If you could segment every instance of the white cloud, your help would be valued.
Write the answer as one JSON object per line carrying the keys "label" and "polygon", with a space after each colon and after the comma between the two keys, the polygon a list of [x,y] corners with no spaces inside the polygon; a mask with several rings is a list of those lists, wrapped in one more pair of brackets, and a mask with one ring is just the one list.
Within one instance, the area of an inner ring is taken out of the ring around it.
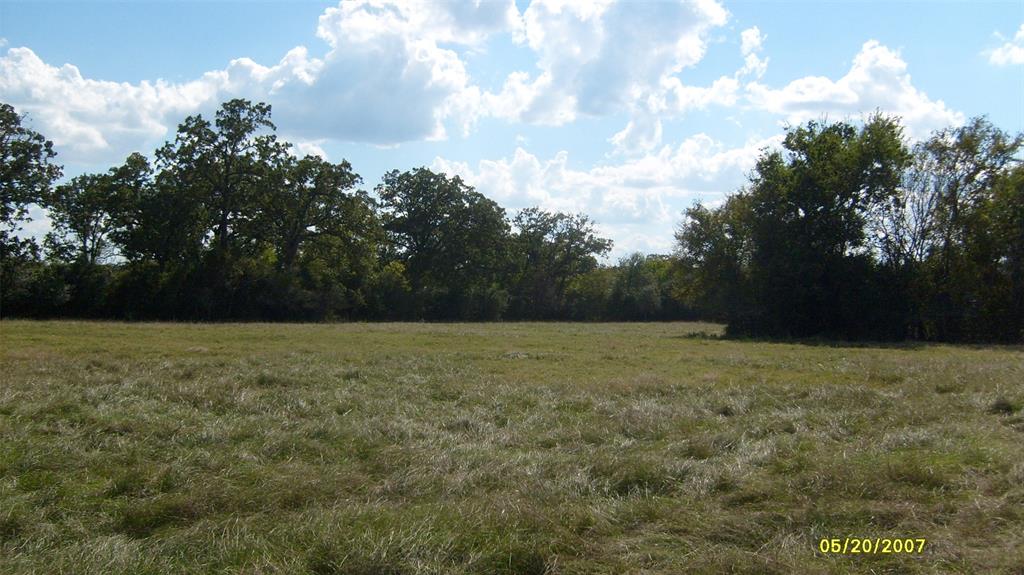
{"label": "white cloud", "polygon": [[514,210],[536,205],[548,210],[586,213],[598,221],[603,232],[617,240],[612,258],[636,251],[668,253],[672,247],[673,230],[683,210],[698,199],[711,201],[722,198],[742,185],[762,149],[779,145],[782,136],[752,140],[737,148],[728,148],[705,134],[698,134],[687,139],[677,146],[663,146],[659,151],[619,163],[582,170],[570,168],[568,152],[562,151],[545,161],[519,147],[512,158],[480,161],[475,169],[465,163],[436,158],[433,169],[459,176],[505,207]]}
{"label": "white cloud", "polygon": [[752,75],[757,78],[761,78],[767,70],[768,59],[761,59],[758,53],[761,51],[765,38],[761,33],[758,27],[755,26],[745,30],[741,33],[741,53],[744,57],[744,67],[737,73],[737,77],[742,76]]}
{"label": "white cloud", "polygon": [[312,58],[303,45],[290,50],[277,64],[267,67],[244,57],[231,61],[225,69],[208,72],[196,80],[183,83],[156,82],[121,83],[83,77],[71,63],[58,67],[44,62],[29,48],[11,48],[0,59],[0,98],[24,112],[29,112],[40,131],[55,141],[65,161],[116,161],[132,150],[146,149],[168,136],[175,123],[191,112],[210,112],[219,102],[236,96],[272,103],[276,122],[307,141],[325,138],[383,144],[445,137],[445,121],[460,122],[465,130],[473,120],[480,97],[453,45],[475,50],[492,32],[521,30],[521,19],[512,0],[469,2],[401,3],[384,0],[361,0],[326,10],[320,19],[317,33],[330,48],[322,58]]}
{"label": "white cloud", "polygon": [[761,78],[767,70],[768,59],[759,56],[765,38],[756,26],[741,32],[741,52],[744,57],[744,65],[732,75],[723,75],[708,86],[685,85],[677,75],[666,75],[661,78],[657,89],[649,91],[645,99],[631,105],[631,118],[626,127],[608,140],[616,147],[616,153],[630,155],[649,152],[661,144],[663,119],[677,116],[691,110],[703,110],[713,105],[730,107],[736,104],[740,95],[741,81],[748,77]]}
{"label": "white cloud", "polygon": [[58,68],[45,63],[31,49],[15,47],[8,50],[6,55],[0,58],[0,98],[16,107],[20,112],[27,113],[37,129],[76,158],[88,158],[112,148],[124,149],[141,142],[148,142],[164,136],[167,130],[166,117],[192,111],[216,95],[223,75],[207,75],[198,80],[183,84],[170,84],[162,81],[133,84],[104,81],[84,78],[75,66],[68,64]]}
{"label": "white cloud", "polygon": [[727,12],[716,1],[615,3],[607,0],[596,2],[571,2],[563,0],[534,0],[523,14],[525,43],[537,54],[537,71],[535,75],[522,71],[511,73],[499,94],[484,94],[484,114],[531,123],[560,125],[573,121],[580,115],[602,116],[635,108],[652,95],[661,92],[663,81],[704,58],[708,31],[727,22]]}
{"label": "white cloud", "polygon": [[1011,40],[1007,41],[1000,47],[989,52],[989,62],[994,65],[1000,66],[1024,64],[1024,24],[1022,24]]}
{"label": "white cloud", "polygon": [[618,150],[627,152],[652,150],[658,146],[662,140],[663,129],[661,119],[650,113],[634,113],[632,118],[623,130],[613,135],[609,140]]}
{"label": "white cloud", "polygon": [[[305,141],[330,139],[387,145],[407,141],[446,138],[448,126],[454,125],[467,135],[479,117],[487,115],[533,123],[565,124],[582,114],[596,116],[629,111],[633,121],[611,140],[622,149],[649,151],[661,144],[661,115],[718,102],[733,105],[738,84],[726,76],[708,87],[685,86],[675,74],[704,56],[707,31],[726,22],[727,12],[714,0],[621,4],[605,0],[595,3],[535,0],[521,16],[512,0],[434,3],[357,0],[324,10],[316,34],[329,48],[322,57],[312,57],[304,46],[294,48],[272,67],[242,57],[191,82],[121,83],[83,77],[71,63],[60,67],[44,62],[28,48],[14,48],[0,58],[0,97],[35,116],[40,130],[56,141],[66,162],[117,161],[130,151],[150,149],[172,133],[174,125],[186,115],[198,112],[211,113],[218,103],[235,96],[272,103],[276,124],[287,127],[289,135]],[[507,33],[536,52],[538,72],[509,74],[501,93],[484,93],[472,82],[460,52],[479,50],[494,33]]]}
{"label": "white cloud", "polygon": [[328,155],[321,147],[325,140],[309,141],[301,141],[289,140],[292,145],[291,152],[298,157],[303,157],[308,155],[317,156],[325,160],[329,160]]}
{"label": "white cloud", "polygon": [[317,35],[330,45],[331,50],[325,58],[324,69],[311,90],[302,90],[283,99],[286,120],[294,120],[310,136],[330,135],[340,139],[386,144],[422,139],[440,139],[446,136],[444,121],[451,119],[467,130],[475,118],[481,91],[473,85],[459,53],[445,45],[457,45],[476,50],[490,34],[502,31],[515,32],[521,28],[521,20],[513,1],[443,2],[393,2],[389,0],[366,0],[357,2],[343,2],[336,8],[329,8],[320,18]]}
{"label": "white cloud", "polygon": [[[187,82],[148,81],[127,83],[84,77],[75,65],[46,63],[27,47],[14,47],[0,53],[0,99],[29,114],[33,127],[57,142],[62,162],[109,165],[133,150],[148,151],[172,134],[175,124],[189,113],[210,114],[219,103],[234,96],[270,102],[283,138],[295,143],[295,153],[323,155],[328,140],[364,142],[384,147],[407,141],[444,138],[454,129],[468,135],[480,118],[491,117],[532,124],[565,125],[581,117],[621,117],[626,125],[607,140],[615,147],[605,166],[571,167],[566,150],[545,159],[526,151],[527,138],[516,135],[517,150],[511,157],[468,164],[437,157],[434,167],[463,177],[512,210],[537,204],[551,210],[587,212],[601,222],[604,232],[617,239],[616,255],[634,250],[667,251],[680,212],[696,198],[712,201],[741,186],[761,147],[778,144],[780,137],[753,140],[731,149],[701,133],[673,146],[663,145],[663,121],[715,106],[767,112],[795,124],[825,115],[848,117],[880,110],[900,115],[912,136],[963,121],[963,115],[914,87],[901,54],[873,41],[865,43],[846,74],[837,79],[809,75],[777,88],[760,83],[770,61],[764,55],[767,37],[755,26],[738,33],[742,66],[701,87],[687,83],[686,72],[704,59],[712,33],[728,21],[728,12],[715,0],[637,2],[534,0],[522,15],[512,0],[431,2],[388,0],[351,0],[325,10],[318,22],[319,51],[298,45],[269,67],[244,57]],[[483,91],[469,74],[467,55],[487,51],[491,37],[505,33],[535,57],[535,67],[510,73],[499,91]],[[1024,24],[1010,42],[986,54],[993,65],[1024,63]]]}
{"label": "white cloud", "polygon": [[334,47],[350,44],[371,43],[382,36],[397,35],[407,38],[436,44],[449,43],[464,45],[481,45],[491,33],[521,28],[521,18],[513,2],[500,0],[471,0],[464,2],[400,2],[392,0],[357,0],[340,3],[338,7],[328,9],[320,16],[317,35]]}
{"label": "white cloud", "polygon": [[712,105],[733,106],[737,102],[740,85],[738,78],[743,74],[742,70],[733,76],[723,76],[714,81],[710,86],[693,86],[685,85],[676,77],[663,77],[658,91],[650,94],[646,99],[631,106],[631,118],[624,129],[612,136],[609,140],[615,147],[615,154],[632,156],[647,153],[661,146],[663,129],[662,124],[663,119],[675,117],[689,110],[702,110]]}
{"label": "white cloud", "polygon": [[756,108],[785,116],[788,121],[795,124],[826,115],[844,117],[862,115],[878,110],[900,116],[910,135],[915,138],[924,137],[932,130],[964,122],[964,114],[950,109],[942,100],[933,100],[913,86],[907,66],[898,53],[873,40],[865,43],[855,58],[849,72],[838,80],[815,76],[800,78],[779,89],[774,89],[754,81],[746,86],[748,100]]}
{"label": "white cloud", "polygon": [[758,27],[754,26],[741,32],[741,51],[744,56],[760,51],[764,39]]}

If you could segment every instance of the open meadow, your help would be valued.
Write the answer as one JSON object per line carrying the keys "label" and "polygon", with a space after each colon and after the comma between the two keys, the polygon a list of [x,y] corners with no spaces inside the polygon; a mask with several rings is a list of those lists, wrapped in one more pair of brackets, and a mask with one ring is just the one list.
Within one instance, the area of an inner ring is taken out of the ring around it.
{"label": "open meadow", "polygon": [[[822,345],[724,340],[712,324],[143,324],[5,321],[0,324],[0,573],[24,573],[603,574],[638,573],[1020,573],[1024,565],[1024,349],[1017,347]],[[921,554],[842,555],[819,552],[821,538],[926,538]]]}

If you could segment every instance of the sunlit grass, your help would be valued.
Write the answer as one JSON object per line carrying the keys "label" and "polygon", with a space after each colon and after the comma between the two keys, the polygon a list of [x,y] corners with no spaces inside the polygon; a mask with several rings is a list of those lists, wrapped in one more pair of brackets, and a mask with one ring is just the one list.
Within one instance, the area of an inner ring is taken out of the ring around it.
{"label": "sunlit grass", "polygon": [[[875,573],[1012,572],[1024,563],[1024,349],[1001,347],[807,345],[718,340],[719,326],[704,324],[524,324],[178,325],[3,321],[0,396],[0,573],[678,573],[682,572]],[[927,537],[923,556],[835,557],[816,552],[820,537]]]}

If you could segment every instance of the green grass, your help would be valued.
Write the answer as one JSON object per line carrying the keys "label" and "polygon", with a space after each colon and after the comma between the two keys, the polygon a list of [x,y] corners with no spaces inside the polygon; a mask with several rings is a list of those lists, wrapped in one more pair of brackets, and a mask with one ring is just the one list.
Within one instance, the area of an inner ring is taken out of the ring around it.
{"label": "green grass", "polygon": [[[1024,349],[1004,347],[804,345],[720,340],[717,326],[702,324],[526,324],[174,325],[67,322],[3,322],[0,379],[0,573],[219,573],[407,574],[422,573],[1019,573],[1024,561]],[[927,537],[922,556],[824,556],[816,550],[821,537]]]}

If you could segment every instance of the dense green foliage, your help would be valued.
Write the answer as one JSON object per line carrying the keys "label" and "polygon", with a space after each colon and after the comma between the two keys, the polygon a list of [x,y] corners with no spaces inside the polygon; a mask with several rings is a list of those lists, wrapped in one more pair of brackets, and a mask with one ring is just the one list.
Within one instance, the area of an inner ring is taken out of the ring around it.
{"label": "dense green foliage", "polygon": [[[198,115],[187,118],[152,160],[136,152],[104,174],[84,174],[54,187],[60,173],[49,141],[24,127],[10,105],[2,107],[3,263],[3,316],[215,320],[425,319],[430,320],[641,320],[706,318],[726,321],[732,334],[778,337],[1019,341],[1024,335],[1024,168],[1017,157],[1024,139],[1008,135],[981,118],[937,133],[910,148],[896,119],[877,114],[861,124],[814,122],[788,129],[781,149],[762,153],[746,186],[715,209],[697,205],[686,211],[674,256],[634,254],[609,267],[599,263],[612,247],[587,216],[526,209],[512,215],[461,180],[423,168],[388,172],[371,193],[359,189],[362,180],[347,161],[334,164],[315,156],[295,157],[290,144],[277,139],[269,105],[233,100],[224,104],[211,122]],[[46,207],[54,224],[42,247],[14,235],[32,203]]]}
{"label": "dense green foliage", "polygon": [[[625,278],[598,265],[598,258],[610,251],[611,241],[598,237],[593,222],[585,216],[526,209],[510,219],[502,208],[460,180],[422,168],[389,172],[371,194],[357,188],[363,182],[347,161],[333,164],[315,156],[295,157],[289,144],[276,139],[269,105],[233,100],[223,104],[212,123],[201,116],[188,117],[179,127],[175,138],[156,151],[153,161],[137,152],[105,173],[81,175],[54,187],[61,170],[52,164],[51,143],[23,127],[10,105],[4,107],[4,290],[1,310],[4,316],[211,320],[244,319],[293,320],[352,319],[549,319],[627,317],[621,310],[635,308],[643,319],[683,318],[686,311],[670,302],[669,262],[660,258],[657,273]],[[42,247],[13,235],[31,203],[47,208],[54,225]],[[631,290],[644,291],[640,304]]]}
{"label": "dense green foliage", "polygon": [[11,105],[0,103],[0,220],[0,305],[11,300],[30,302],[33,291],[50,289],[42,271],[39,248],[34,241],[18,238],[17,233],[27,218],[28,206],[41,203],[53,183],[61,174],[61,168],[52,162],[55,155],[51,143],[41,135],[22,126],[20,117]]}
{"label": "dense green foliage", "polygon": [[1024,241],[1024,168],[1015,157],[1024,140],[1003,133],[981,118],[963,127],[941,131],[910,150],[905,145],[900,126],[892,119],[875,115],[859,129],[844,123],[827,124],[815,122],[789,130],[781,151],[765,152],[758,161],[747,186],[714,210],[698,205],[686,211],[686,218],[677,235],[680,249],[681,298],[708,316],[728,321],[732,333],[792,337],[822,336],[855,339],[900,339],[908,337],[948,341],[979,340],[1019,341],[1024,335]]}

